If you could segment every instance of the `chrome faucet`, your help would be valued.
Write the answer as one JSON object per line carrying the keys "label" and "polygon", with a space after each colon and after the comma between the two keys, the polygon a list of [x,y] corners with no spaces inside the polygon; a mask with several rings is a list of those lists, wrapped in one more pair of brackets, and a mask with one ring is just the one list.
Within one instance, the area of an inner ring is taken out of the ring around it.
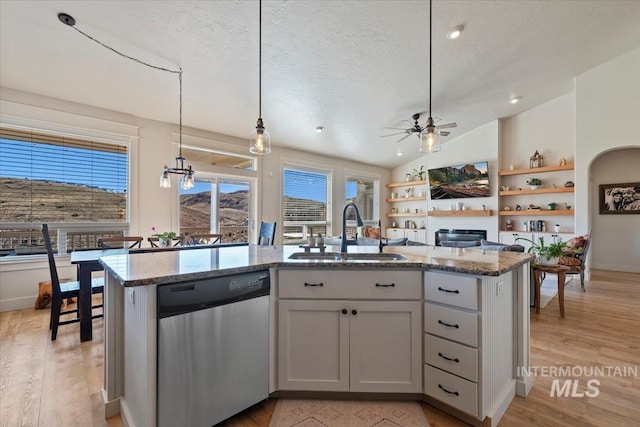
{"label": "chrome faucet", "polygon": [[353,207],[355,211],[356,215],[357,226],[363,226],[363,222],[360,216],[359,211],[357,207],[354,202],[349,202],[344,206],[342,218],[342,223],[341,246],[341,253],[346,253],[347,251],[346,223],[346,213],[349,206]]}

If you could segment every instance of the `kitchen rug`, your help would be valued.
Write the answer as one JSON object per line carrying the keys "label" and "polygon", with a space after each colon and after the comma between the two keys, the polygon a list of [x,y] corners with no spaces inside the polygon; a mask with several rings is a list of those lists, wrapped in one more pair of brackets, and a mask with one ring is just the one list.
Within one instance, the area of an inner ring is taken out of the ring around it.
{"label": "kitchen rug", "polygon": [[430,427],[426,419],[419,403],[402,401],[366,401],[319,400],[299,399],[279,399],[274,410],[269,427]]}

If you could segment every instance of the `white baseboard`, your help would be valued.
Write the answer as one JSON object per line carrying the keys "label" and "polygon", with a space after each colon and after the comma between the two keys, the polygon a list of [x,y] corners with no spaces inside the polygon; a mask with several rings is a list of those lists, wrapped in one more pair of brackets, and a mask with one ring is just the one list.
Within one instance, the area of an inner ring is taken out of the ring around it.
{"label": "white baseboard", "polygon": [[626,265],[604,264],[593,264],[590,269],[605,270],[624,272],[640,273],[640,270],[637,264],[633,265]]}
{"label": "white baseboard", "polygon": [[512,381],[510,385],[506,387],[502,395],[498,400],[497,404],[487,415],[491,420],[492,426],[497,426],[499,422],[509,406],[516,394],[516,382]]}
{"label": "white baseboard", "polygon": [[19,310],[29,308],[34,308],[35,300],[36,302],[37,294],[32,296],[0,300],[0,312]]}
{"label": "white baseboard", "polygon": [[101,388],[101,394],[103,402],[104,407],[105,419],[108,419],[119,414],[120,414],[120,399],[118,398],[111,401],[108,401],[106,390],[103,388]]}

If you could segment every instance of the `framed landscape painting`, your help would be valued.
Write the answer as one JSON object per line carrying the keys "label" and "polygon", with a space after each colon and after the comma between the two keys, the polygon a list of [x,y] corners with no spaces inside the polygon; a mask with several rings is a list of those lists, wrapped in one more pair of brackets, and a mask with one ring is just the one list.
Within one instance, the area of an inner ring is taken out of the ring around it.
{"label": "framed landscape painting", "polygon": [[603,184],[599,186],[599,214],[640,214],[640,181],[633,183]]}

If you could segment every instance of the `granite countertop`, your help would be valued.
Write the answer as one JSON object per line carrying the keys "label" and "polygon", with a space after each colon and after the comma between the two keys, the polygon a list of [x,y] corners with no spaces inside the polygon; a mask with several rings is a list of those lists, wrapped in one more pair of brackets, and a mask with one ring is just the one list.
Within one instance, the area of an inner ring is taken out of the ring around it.
{"label": "granite countertop", "polygon": [[[420,246],[409,247],[401,246],[386,246],[383,253],[394,253],[404,255],[408,260],[294,260],[287,258],[293,253],[302,251],[296,246],[264,246],[250,245],[233,247],[183,250],[111,255],[100,258],[100,263],[126,287],[172,283],[271,268],[321,268],[340,269],[345,268],[378,269],[411,269],[440,270],[478,275],[497,276],[534,259],[533,255],[506,251],[484,251],[479,249]],[[348,253],[378,253],[377,247],[369,246],[348,246]],[[328,246],[326,252],[339,252],[339,246]]]}

